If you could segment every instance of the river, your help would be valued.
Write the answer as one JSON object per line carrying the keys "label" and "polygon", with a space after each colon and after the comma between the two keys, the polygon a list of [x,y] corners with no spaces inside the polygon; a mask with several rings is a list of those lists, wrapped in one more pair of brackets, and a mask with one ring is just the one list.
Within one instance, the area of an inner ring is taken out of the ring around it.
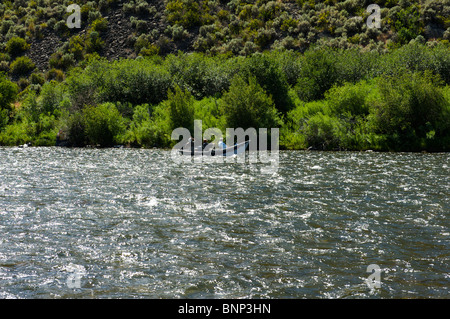
{"label": "river", "polygon": [[263,175],[257,163],[178,163],[172,160],[169,151],[130,149],[69,149],[52,148],[0,148],[0,298],[334,298],[450,298],[450,257],[450,155],[446,153],[427,154],[415,153],[333,152],[280,151],[278,170]]}

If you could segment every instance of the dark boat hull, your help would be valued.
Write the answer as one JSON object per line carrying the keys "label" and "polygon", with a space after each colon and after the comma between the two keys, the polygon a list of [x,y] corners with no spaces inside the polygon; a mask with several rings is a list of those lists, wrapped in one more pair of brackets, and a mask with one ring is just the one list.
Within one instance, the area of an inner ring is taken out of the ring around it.
{"label": "dark boat hull", "polygon": [[248,147],[249,143],[248,141],[246,142],[240,143],[230,147],[228,147],[224,149],[219,149],[215,148],[206,150],[194,150],[193,152],[190,150],[183,149],[179,151],[182,155],[193,156],[230,156],[244,153]]}

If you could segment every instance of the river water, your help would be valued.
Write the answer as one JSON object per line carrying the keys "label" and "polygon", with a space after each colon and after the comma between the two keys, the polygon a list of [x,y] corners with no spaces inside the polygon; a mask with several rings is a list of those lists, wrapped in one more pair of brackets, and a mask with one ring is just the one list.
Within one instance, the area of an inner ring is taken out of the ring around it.
{"label": "river water", "polygon": [[170,151],[125,149],[0,148],[0,298],[404,298],[450,298],[450,257],[450,154],[280,151],[278,171],[263,175],[257,163],[177,163],[171,159]]}

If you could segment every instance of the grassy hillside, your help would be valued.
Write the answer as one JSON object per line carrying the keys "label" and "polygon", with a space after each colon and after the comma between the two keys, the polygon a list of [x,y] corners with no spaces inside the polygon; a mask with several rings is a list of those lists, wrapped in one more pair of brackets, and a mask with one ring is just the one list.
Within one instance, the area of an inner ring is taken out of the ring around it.
{"label": "grassy hillside", "polygon": [[[61,76],[59,70],[64,72],[90,55],[97,54],[110,59],[173,53],[179,50],[186,52],[203,52],[208,54],[229,53],[235,55],[248,55],[254,52],[282,48],[304,51],[312,45],[327,46],[338,48],[364,47],[369,50],[391,49],[413,41],[434,43],[439,42],[449,43],[450,37],[450,0],[431,0],[409,1],[376,0],[318,1],[314,0],[280,1],[254,0],[212,1],[176,0],[156,1],[134,0],[129,1],[115,0],[88,1],[50,0],[15,0],[0,3],[0,30],[1,70],[12,73],[15,77],[26,77],[29,73],[11,70],[11,65],[19,54],[26,54],[40,71],[55,69],[46,76],[51,78]],[[81,29],[67,29],[66,22],[69,13],[65,10],[71,2],[81,5]],[[377,3],[381,8],[381,29],[368,29],[366,23],[369,13],[365,10],[370,3]],[[27,43],[16,44],[19,40]],[[30,66],[25,71],[34,69]]]}
{"label": "grassy hillside", "polygon": [[[281,146],[288,149],[363,150],[449,151],[450,147],[450,0],[404,1],[363,0],[289,1],[193,1],[189,0],[163,1],[78,0],[81,10],[81,29],[69,29],[65,23],[69,14],[65,8],[74,1],[39,0],[29,1],[20,0],[0,2],[0,137],[0,145],[15,145],[30,142],[34,145],[54,145],[58,131],[75,146],[124,144],[137,147],[170,147],[175,142],[170,140],[170,131],[179,126],[191,128],[194,119],[202,119],[205,127],[276,127],[281,128]],[[381,8],[381,29],[368,29],[366,23],[369,13],[365,10],[370,3],[378,3]]]}

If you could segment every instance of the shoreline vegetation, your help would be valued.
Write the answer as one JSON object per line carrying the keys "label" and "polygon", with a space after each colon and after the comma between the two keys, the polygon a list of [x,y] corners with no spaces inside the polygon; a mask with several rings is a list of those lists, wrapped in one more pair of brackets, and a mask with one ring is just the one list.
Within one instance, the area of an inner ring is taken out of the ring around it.
{"label": "shoreline vegetation", "polygon": [[429,46],[413,43],[386,53],[353,49],[312,48],[303,53],[286,50],[258,53],[248,56],[209,56],[202,53],[179,53],[173,55],[111,61],[98,57],[87,60],[85,66],[72,68],[64,81],[47,81],[38,90],[30,87],[19,93],[19,87],[4,74],[0,75],[0,87],[2,94],[0,100],[0,145],[11,146],[29,143],[34,146],[54,146],[58,135],[72,146],[97,145],[101,147],[111,147],[119,144],[131,147],[158,148],[169,148],[178,142],[170,138],[172,130],[182,126],[193,132],[194,120],[202,120],[204,129],[215,126],[223,131],[228,127],[280,128],[280,149],[404,151],[450,151],[450,51],[447,45]]}
{"label": "shoreline vegetation", "polygon": [[290,1],[242,0],[158,0],[150,2],[143,0],[78,0],[81,10],[81,28],[68,29],[67,25],[69,0],[18,0],[0,2],[0,146],[55,146],[58,137],[66,146],[79,147],[94,145],[101,147],[170,148],[178,142],[170,139],[172,130],[181,126],[193,132],[194,120],[201,120],[205,129],[215,127],[225,132],[226,128],[280,128],[280,149],[291,150],[407,151],[450,152],[450,39],[449,0],[374,0],[381,8],[381,28],[370,28],[365,24],[370,14],[366,9],[372,0],[294,0]]}

